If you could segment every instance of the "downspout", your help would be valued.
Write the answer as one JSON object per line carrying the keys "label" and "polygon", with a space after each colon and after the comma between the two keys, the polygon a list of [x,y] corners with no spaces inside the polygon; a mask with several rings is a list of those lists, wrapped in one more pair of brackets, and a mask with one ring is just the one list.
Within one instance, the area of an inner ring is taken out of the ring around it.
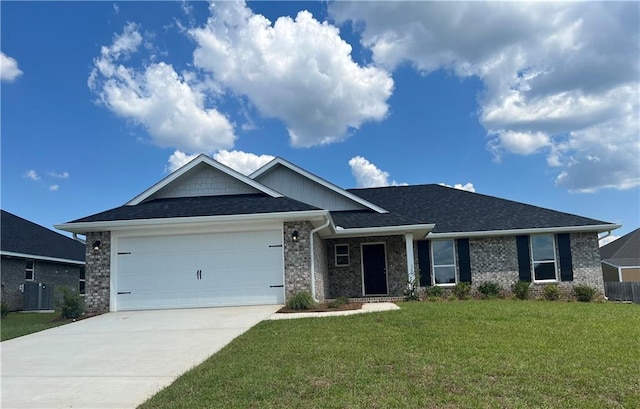
{"label": "downspout", "polygon": [[315,274],[315,268],[314,245],[314,237],[315,233],[329,226],[331,219],[328,217],[326,223],[310,231],[310,249],[311,271],[311,293],[314,301],[319,302],[319,301],[316,297]]}
{"label": "downspout", "polygon": [[78,237],[77,233],[73,233],[73,239],[83,244],[86,244],[86,240],[84,240]]}

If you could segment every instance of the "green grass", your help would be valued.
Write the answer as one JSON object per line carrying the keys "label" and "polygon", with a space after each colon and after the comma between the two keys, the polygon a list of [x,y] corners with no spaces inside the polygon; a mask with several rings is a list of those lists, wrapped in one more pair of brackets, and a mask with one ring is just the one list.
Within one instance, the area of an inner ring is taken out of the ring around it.
{"label": "green grass", "polygon": [[40,331],[67,323],[69,321],[60,320],[60,311],[52,313],[21,313],[15,312],[9,313],[7,317],[1,320],[0,325],[0,341],[3,341]]}
{"label": "green grass", "polygon": [[403,303],[399,311],[339,317],[262,322],[145,403],[141,408],[449,408],[640,408],[640,305],[608,303],[583,303],[495,300],[485,301]]}

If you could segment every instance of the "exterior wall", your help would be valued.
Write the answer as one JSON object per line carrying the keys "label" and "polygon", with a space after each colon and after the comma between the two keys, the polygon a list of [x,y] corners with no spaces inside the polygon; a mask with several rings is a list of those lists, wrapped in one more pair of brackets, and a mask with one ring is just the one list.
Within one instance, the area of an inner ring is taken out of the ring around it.
{"label": "exterior wall", "polygon": [[[363,276],[361,260],[361,244],[376,243],[384,242],[386,247],[388,296],[402,296],[407,286],[408,280],[405,245],[404,236],[384,236],[382,237],[346,238],[326,240],[329,285],[329,299],[344,296],[351,298],[363,297]],[[335,267],[335,253],[334,244],[349,244],[350,266]],[[415,264],[417,267],[417,255]]]}
{"label": "exterior wall", "polygon": [[[109,311],[110,301],[111,241],[111,232],[92,232],[86,234],[86,255],[85,294],[85,311],[90,314],[94,314],[105,313]],[[100,249],[96,252],[93,251],[92,245],[96,240],[100,240],[101,244]]]}
{"label": "exterior wall", "polygon": [[277,166],[266,173],[259,176],[257,181],[273,189],[286,196],[317,207],[328,210],[359,210],[366,209],[366,207],[357,203],[352,200],[325,187],[283,166]]}
{"label": "exterior wall", "polygon": [[317,233],[315,233],[314,242],[314,250],[315,284],[316,298],[322,302],[327,298],[328,290],[328,282],[329,284],[328,273],[327,248],[326,244]]}
{"label": "exterior wall", "polygon": [[153,198],[169,198],[218,195],[247,194],[257,193],[257,190],[222,172],[207,165],[199,165],[173,183],[153,195]]}
{"label": "exterior wall", "polygon": [[[34,282],[36,282],[54,286],[55,292],[54,291],[55,299],[54,306],[61,302],[62,298],[62,294],[60,288],[65,287],[77,292],[79,288],[79,282],[80,270],[84,265],[68,264],[34,259]],[[25,273],[26,259],[15,257],[2,257],[1,263],[2,301],[6,303],[12,311],[23,309],[23,292],[20,288],[25,281]]]}
{"label": "exterior wall", "polygon": [[[285,301],[298,292],[311,290],[310,232],[313,228],[312,223],[305,221],[298,222],[285,222],[283,228],[284,261],[285,287]],[[297,242],[292,241],[292,233],[298,230],[299,238]]]}
{"label": "exterior wall", "polygon": [[622,269],[622,281],[625,282],[640,282],[640,268],[636,268],[624,267]]}

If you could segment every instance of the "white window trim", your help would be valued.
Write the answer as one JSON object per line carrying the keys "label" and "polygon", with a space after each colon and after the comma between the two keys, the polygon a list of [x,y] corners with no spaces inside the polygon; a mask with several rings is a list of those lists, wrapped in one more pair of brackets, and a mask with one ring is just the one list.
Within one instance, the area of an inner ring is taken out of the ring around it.
{"label": "white window trim", "polygon": [[[538,235],[531,235],[529,241],[529,245],[531,264],[531,277],[533,283],[555,283],[559,282],[558,273],[559,265],[556,244],[556,238],[555,234],[542,234]],[[555,279],[549,279],[537,280],[536,277],[535,267],[536,261],[534,260],[533,249],[533,242],[532,237],[536,236],[551,236],[552,240],[554,260],[552,261],[537,261],[537,263],[541,263],[548,264],[553,263],[554,267]]]}
{"label": "white window trim", "polygon": [[[341,243],[339,244],[335,244],[334,247],[334,263],[335,267],[346,267],[350,266],[350,247],[348,243]],[[348,260],[346,264],[339,264],[338,261],[338,256],[346,256]],[[337,249],[339,247],[344,247],[342,246],[346,246],[347,250],[347,254],[338,254]]]}
{"label": "white window trim", "polygon": [[[28,260],[25,260],[25,281],[35,281],[35,260],[31,259],[26,259]],[[33,268],[29,269],[26,267],[26,262],[29,262],[27,261],[31,261],[32,265],[32,267]],[[31,277],[33,278],[29,279],[26,276],[26,275],[29,270],[31,272]]]}
{"label": "white window trim", "polygon": [[[443,240],[431,240],[429,244],[430,244],[431,281],[431,285],[433,286],[452,287],[458,284],[459,280],[459,277],[457,265],[456,240],[452,239],[447,239]],[[435,265],[435,254],[433,248],[433,242],[442,242],[444,241],[449,241],[453,243],[453,264],[443,264]],[[453,267],[454,269],[455,283],[441,283],[443,284],[436,283],[435,267]]]}

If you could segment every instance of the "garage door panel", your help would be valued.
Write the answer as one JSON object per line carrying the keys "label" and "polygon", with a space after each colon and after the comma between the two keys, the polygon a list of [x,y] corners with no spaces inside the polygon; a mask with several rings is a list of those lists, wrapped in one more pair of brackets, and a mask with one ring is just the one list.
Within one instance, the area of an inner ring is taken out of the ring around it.
{"label": "garage door panel", "polygon": [[282,286],[283,278],[282,233],[278,230],[252,232],[120,238],[117,243],[118,254],[116,278],[117,296],[117,309],[132,309],[171,308],[234,305],[279,304],[284,302],[284,292]]}

